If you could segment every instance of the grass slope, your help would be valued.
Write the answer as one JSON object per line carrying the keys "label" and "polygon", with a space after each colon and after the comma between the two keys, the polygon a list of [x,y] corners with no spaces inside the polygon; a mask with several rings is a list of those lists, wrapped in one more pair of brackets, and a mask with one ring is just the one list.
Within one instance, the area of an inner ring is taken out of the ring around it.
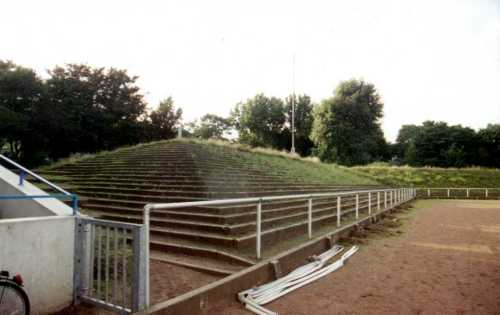
{"label": "grass slope", "polygon": [[298,155],[276,150],[257,148],[251,148],[247,146],[218,141],[204,141],[185,139],[187,140],[172,140],[199,144],[208,153],[214,156],[221,154],[231,154],[239,159],[256,165],[260,165],[262,169],[271,174],[277,172],[284,172],[291,178],[299,177],[304,181],[317,182],[326,184],[343,186],[368,185],[381,185],[378,181],[358,173],[350,168],[344,167],[334,164],[321,163],[319,160],[311,158],[302,158]]}
{"label": "grass slope", "polygon": [[[72,156],[66,159],[61,160],[54,164],[39,169],[46,170],[56,169],[61,166],[77,163],[105,155],[116,157],[117,162],[120,158],[120,152],[129,152],[141,150],[147,150],[152,147],[173,145],[176,143],[189,143],[194,145],[199,153],[200,150],[204,155],[210,155],[214,158],[223,160],[224,156],[230,155],[240,161],[257,166],[263,171],[269,174],[278,173],[284,173],[291,179],[303,182],[320,183],[342,186],[354,186],[381,185],[378,181],[357,172],[349,168],[331,164],[321,163],[317,159],[309,158],[302,158],[297,155],[275,150],[258,148],[251,148],[247,146],[238,144],[232,144],[220,141],[205,141],[189,139],[177,139],[169,140],[159,141],[120,148],[112,151],[106,151],[92,155],[90,154],[81,154]],[[65,180],[64,176],[54,176],[46,175],[47,178],[53,180]]]}
{"label": "grass slope", "polygon": [[403,166],[404,167],[386,166],[365,166],[352,168],[359,173],[386,185],[395,186],[436,187],[500,187],[500,169],[475,168],[464,168],[460,169],[454,168],[434,168],[428,167],[418,168]]}

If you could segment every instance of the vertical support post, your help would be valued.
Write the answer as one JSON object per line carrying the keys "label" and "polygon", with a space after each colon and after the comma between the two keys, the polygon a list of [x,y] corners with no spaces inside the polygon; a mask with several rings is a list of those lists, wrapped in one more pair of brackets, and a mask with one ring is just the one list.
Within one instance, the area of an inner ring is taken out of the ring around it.
{"label": "vertical support post", "polygon": [[488,198],[488,188],[486,188],[485,191],[485,197]]}
{"label": "vertical support post", "polygon": [[341,198],[339,195],[337,198],[337,227],[340,227],[341,223]]}
{"label": "vertical support post", "polygon": [[78,196],[74,194],[72,196],[72,203],[73,215],[77,215],[78,211]]}
{"label": "vertical support post", "polygon": [[261,257],[261,220],[262,204],[262,200],[259,200],[257,205],[257,209],[256,228],[256,253],[257,259],[260,259]]}
{"label": "vertical support post", "polygon": [[[146,306],[149,306],[150,302],[150,267],[149,263],[150,251],[150,240],[149,242],[150,236],[150,212],[152,209],[148,204],[144,208],[143,220],[144,236],[144,242],[146,245],[144,249],[144,254],[146,262],[144,280],[145,278],[145,284]],[[126,231],[127,230],[123,229],[124,235],[124,250],[126,247]],[[126,276],[126,271],[123,277],[123,281],[125,284]],[[123,262],[125,263],[125,250],[123,254],[123,258],[124,256]],[[125,270],[125,264],[121,267]]]}
{"label": "vertical support post", "polygon": [[381,191],[377,192],[377,210],[380,211],[380,192]]}
{"label": "vertical support post", "polygon": [[370,216],[371,212],[371,192],[369,192],[368,195],[368,213]]}
{"label": "vertical support post", "polygon": [[26,176],[25,172],[21,169],[19,173],[19,186],[23,186],[25,177]]}
{"label": "vertical support post", "polygon": [[145,251],[145,248],[150,246],[146,242],[146,230],[143,224],[143,226],[134,229],[132,233],[133,237],[133,261],[134,265],[133,274],[132,301],[132,309],[135,313],[143,310],[149,305],[149,293],[148,282],[145,277],[149,275],[146,272],[147,265],[149,265],[149,261]]}
{"label": "vertical support post", "polygon": [[387,209],[387,191],[384,191],[384,210]]}
{"label": "vertical support post", "polygon": [[466,195],[468,199],[469,197],[469,188],[466,189]]}
{"label": "vertical support post", "polygon": [[83,296],[89,287],[89,272],[90,260],[89,253],[90,255],[89,246],[90,245],[89,238],[89,225],[79,218],[75,218],[75,226],[74,271],[74,294],[74,301],[78,304],[81,296]]}
{"label": "vertical support post", "polygon": [[355,207],[355,211],[356,219],[359,219],[359,194],[356,194]]}
{"label": "vertical support post", "polygon": [[429,198],[431,196],[430,191],[430,189],[427,189],[427,194]]}
{"label": "vertical support post", "polygon": [[447,196],[449,199],[450,195],[450,189],[447,189]]}
{"label": "vertical support post", "polygon": [[308,201],[308,234],[310,240],[312,237],[312,199],[311,197]]}

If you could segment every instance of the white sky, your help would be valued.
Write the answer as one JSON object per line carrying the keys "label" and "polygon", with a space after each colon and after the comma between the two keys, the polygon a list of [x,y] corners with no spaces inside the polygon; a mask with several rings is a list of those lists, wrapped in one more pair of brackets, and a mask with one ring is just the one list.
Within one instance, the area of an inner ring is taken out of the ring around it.
{"label": "white sky", "polygon": [[296,55],[296,92],[309,94],[316,102],[331,95],[339,81],[351,78],[362,78],[375,84],[385,103],[384,131],[388,140],[394,141],[401,124],[418,123],[430,119],[480,128],[489,123],[500,123],[500,0],[426,1],[244,1],[68,1],[3,1],[0,7],[0,57],[35,69],[42,75],[50,68],[67,63],[87,63],[91,65],[129,69],[130,74],[140,76],[139,84],[150,105],[156,107],[160,99],[173,95],[176,105],[183,107],[185,122],[208,113],[226,115],[236,103],[260,92],[282,98],[292,91],[292,55]]}

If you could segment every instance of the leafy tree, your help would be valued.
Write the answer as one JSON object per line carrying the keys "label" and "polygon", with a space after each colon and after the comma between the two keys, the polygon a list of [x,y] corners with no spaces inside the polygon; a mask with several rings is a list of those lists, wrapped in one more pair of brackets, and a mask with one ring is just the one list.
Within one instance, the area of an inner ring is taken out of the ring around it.
{"label": "leafy tree", "polygon": [[168,98],[160,102],[158,108],[149,115],[151,123],[151,136],[152,140],[169,139],[175,137],[179,123],[182,117],[182,109],[175,110],[173,98],[169,96]]}
{"label": "leafy tree", "polygon": [[33,70],[19,66],[9,61],[0,61],[0,149],[7,143],[8,153],[15,159],[30,163],[35,158],[34,153],[39,137],[39,132],[33,129],[33,122],[37,108],[40,104],[43,92],[43,83]]}
{"label": "leafy tree", "polygon": [[239,134],[239,141],[253,146],[257,146],[270,147],[280,149],[284,148],[283,134],[284,126],[286,119],[284,102],[280,99],[275,97],[268,97],[262,94],[258,94],[245,102],[237,104],[231,113],[231,117]]}
{"label": "leafy tree", "polygon": [[477,136],[473,129],[463,127],[459,125],[453,126],[449,126],[444,122],[425,121],[421,126],[409,125],[401,127],[397,140],[397,144],[403,149],[398,153],[403,156],[403,160],[410,165],[417,166],[462,167],[476,164],[477,160],[477,156],[475,147],[477,144]]}
{"label": "leafy tree", "polygon": [[321,160],[348,165],[366,164],[385,157],[387,150],[387,144],[380,126],[380,119],[382,118],[383,104],[373,84],[356,79],[341,82],[337,88],[333,97],[322,101],[320,105],[315,109],[313,128],[311,137],[316,146],[316,152]]}
{"label": "leafy tree", "polygon": [[482,129],[478,132],[478,140],[479,144],[478,155],[478,164],[481,165],[491,167],[500,168],[500,124],[489,124],[486,128]]}
{"label": "leafy tree", "polygon": [[292,100],[294,100],[295,116],[295,142],[296,152],[303,156],[307,156],[310,155],[314,144],[310,138],[313,121],[313,105],[309,96],[305,95],[299,95],[298,97],[294,95],[291,95],[285,99],[286,121],[286,127],[283,131],[283,135],[286,143],[286,148],[291,148],[291,130],[292,108]]}
{"label": "leafy tree", "polygon": [[125,70],[98,68],[77,64],[70,64],[65,67],[57,67],[48,73],[52,76],[46,81],[47,98],[44,104],[45,108],[39,112],[38,127],[47,133],[46,144],[51,150],[51,157],[55,159],[66,156],[75,152],[94,152],[140,142],[142,123],[146,114],[146,105],[136,83],[137,77],[130,77]]}
{"label": "leafy tree", "polygon": [[211,139],[228,140],[225,136],[229,133],[232,126],[230,119],[224,118],[216,115],[210,114],[206,114],[201,118],[199,122],[197,121],[191,124],[192,133],[193,137],[204,139]]}

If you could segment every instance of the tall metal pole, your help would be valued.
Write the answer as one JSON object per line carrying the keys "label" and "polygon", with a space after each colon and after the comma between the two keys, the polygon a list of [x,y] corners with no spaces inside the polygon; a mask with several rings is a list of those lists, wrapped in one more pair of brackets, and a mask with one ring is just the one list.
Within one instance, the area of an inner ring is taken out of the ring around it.
{"label": "tall metal pole", "polygon": [[291,103],[292,107],[291,130],[291,153],[295,153],[295,102],[295,52],[293,55],[293,70],[292,68],[293,76],[292,74],[293,79],[292,86],[292,90],[293,90]]}

